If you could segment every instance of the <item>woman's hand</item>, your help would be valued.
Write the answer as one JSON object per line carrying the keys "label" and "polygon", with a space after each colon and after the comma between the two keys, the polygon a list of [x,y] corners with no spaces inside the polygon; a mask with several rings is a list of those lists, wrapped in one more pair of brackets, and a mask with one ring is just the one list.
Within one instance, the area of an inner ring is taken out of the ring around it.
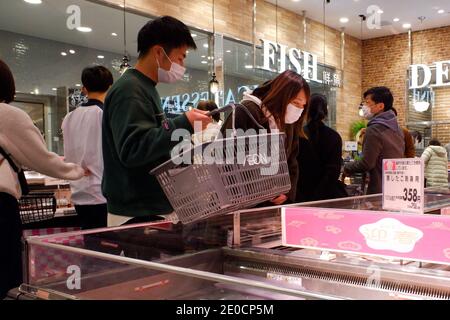
{"label": "woman's hand", "polygon": [[276,205],[281,205],[287,201],[288,199],[289,198],[285,195],[281,195],[276,198],[270,201],[272,203]]}

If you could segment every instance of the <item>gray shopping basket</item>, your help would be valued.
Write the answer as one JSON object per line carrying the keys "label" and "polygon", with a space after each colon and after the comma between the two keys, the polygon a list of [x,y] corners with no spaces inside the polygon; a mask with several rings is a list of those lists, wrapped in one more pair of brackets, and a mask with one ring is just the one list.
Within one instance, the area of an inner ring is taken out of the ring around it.
{"label": "gray shopping basket", "polygon": [[[230,138],[220,139],[197,146],[166,162],[150,172],[155,175],[180,221],[185,224],[211,217],[225,214],[237,210],[251,207],[274,198],[289,191],[291,186],[285,149],[285,133],[264,133],[266,134],[234,136]],[[179,164],[181,157],[192,160],[190,164]],[[241,107],[232,105],[234,118],[234,107]],[[219,111],[226,110],[226,107]]]}

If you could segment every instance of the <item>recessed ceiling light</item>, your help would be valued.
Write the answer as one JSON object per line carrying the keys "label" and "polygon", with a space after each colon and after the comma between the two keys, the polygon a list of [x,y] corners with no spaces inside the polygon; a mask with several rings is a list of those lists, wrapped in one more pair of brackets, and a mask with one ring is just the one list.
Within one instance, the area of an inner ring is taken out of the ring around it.
{"label": "recessed ceiling light", "polygon": [[97,58],[99,59],[103,59],[106,58],[102,55],[98,55]]}
{"label": "recessed ceiling light", "polygon": [[384,12],[384,11],[380,9],[380,10],[377,11],[378,14],[383,14]]}
{"label": "recessed ceiling light", "polygon": [[345,17],[341,17],[343,18],[340,18],[340,22],[343,23],[348,23],[349,21],[349,19]]}
{"label": "recessed ceiling light", "polygon": [[401,20],[398,18],[394,18],[393,20],[394,22],[398,22]]}
{"label": "recessed ceiling light", "polygon": [[411,28],[411,24],[409,23],[405,23],[404,25],[403,23],[403,28],[407,29]]}
{"label": "recessed ceiling light", "polygon": [[39,89],[35,89],[34,92],[37,96],[39,93]]}
{"label": "recessed ceiling light", "polygon": [[61,52],[62,57],[63,56],[67,56],[67,53],[65,52]]}
{"label": "recessed ceiling light", "polygon": [[29,93],[33,95],[35,94],[32,90],[32,92]]}
{"label": "recessed ceiling light", "polygon": [[71,54],[75,54],[76,53],[75,50],[69,50],[70,55]]}
{"label": "recessed ceiling light", "polygon": [[88,27],[77,27],[76,29],[81,32],[86,33],[92,32],[92,28]]}
{"label": "recessed ceiling light", "polygon": [[41,4],[42,2],[42,0],[23,0],[27,3],[32,4]]}
{"label": "recessed ceiling light", "polygon": [[191,33],[192,38],[193,37],[197,37],[197,34],[193,33]]}
{"label": "recessed ceiling light", "polygon": [[81,84],[77,84],[74,86],[78,87],[81,87]]}
{"label": "recessed ceiling light", "polygon": [[53,91],[57,91],[57,88],[52,88]]}
{"label": "recessed ceiling light", "polygon": [[291,0],[294,2],[298,2],[302,0],[300,0]]}
{"label": "recessed ceiling light", "polygon": [[253,67],[253,65],[246,65],[245,68],[248,69],[252,69]]}
{"label": "recessed ceiling light", "polygon": [[204,44],[203,45],[204,48],[208,48],[210,46],[206,43]]}
{"label": "recessed ceiling light", "polygon": [[118,35],[118,34],[114,32],[110,34],[114,37],[117,37]]}
{"label": "recessed ceiling light", "polygon": [[231,53],[231,50],[226,50],[227,53]]}
{"label": "recessed ceiling light", "polygon": [[201,58],[206,58],[206,56],[204,55],[202,55]]}
{"label": "recessed ceiling light", "polygon": [[203,64],[207,64],[208,62],[204,60],[200,62]]}
{"label": "recessed ceiling light", "polygon": [[248,53],[245,53],[245,56],[248,56]]}
{"label": "recessed ceiling light", "polygon": [[445,12],[445,10],[441,9],[437,12],[440,14],[446,13]]}

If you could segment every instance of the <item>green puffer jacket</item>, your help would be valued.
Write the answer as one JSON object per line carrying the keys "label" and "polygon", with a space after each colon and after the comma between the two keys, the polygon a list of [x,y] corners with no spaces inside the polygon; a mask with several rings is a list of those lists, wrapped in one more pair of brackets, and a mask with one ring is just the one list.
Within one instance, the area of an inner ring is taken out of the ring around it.
{"label": "green puffer jacket", "polygon": [[425,177],[427,180],[427,187],[443,187],[448,188],[448,167],[447,152],[445,148],[441,146],[428,146],[425,150],[421,156],[425,163]]}

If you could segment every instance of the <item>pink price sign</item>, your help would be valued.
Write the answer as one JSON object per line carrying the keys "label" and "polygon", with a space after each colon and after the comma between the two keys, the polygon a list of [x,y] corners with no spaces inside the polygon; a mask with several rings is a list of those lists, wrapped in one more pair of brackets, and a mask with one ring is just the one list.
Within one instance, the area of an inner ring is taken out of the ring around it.
{"label": "pink price sign", "polygon": [[402,259],[444,264],[450,265],[450,216],[424,215],[370,211],[312,208],[282,208],[282,240],[284,246],[353,253]]}

